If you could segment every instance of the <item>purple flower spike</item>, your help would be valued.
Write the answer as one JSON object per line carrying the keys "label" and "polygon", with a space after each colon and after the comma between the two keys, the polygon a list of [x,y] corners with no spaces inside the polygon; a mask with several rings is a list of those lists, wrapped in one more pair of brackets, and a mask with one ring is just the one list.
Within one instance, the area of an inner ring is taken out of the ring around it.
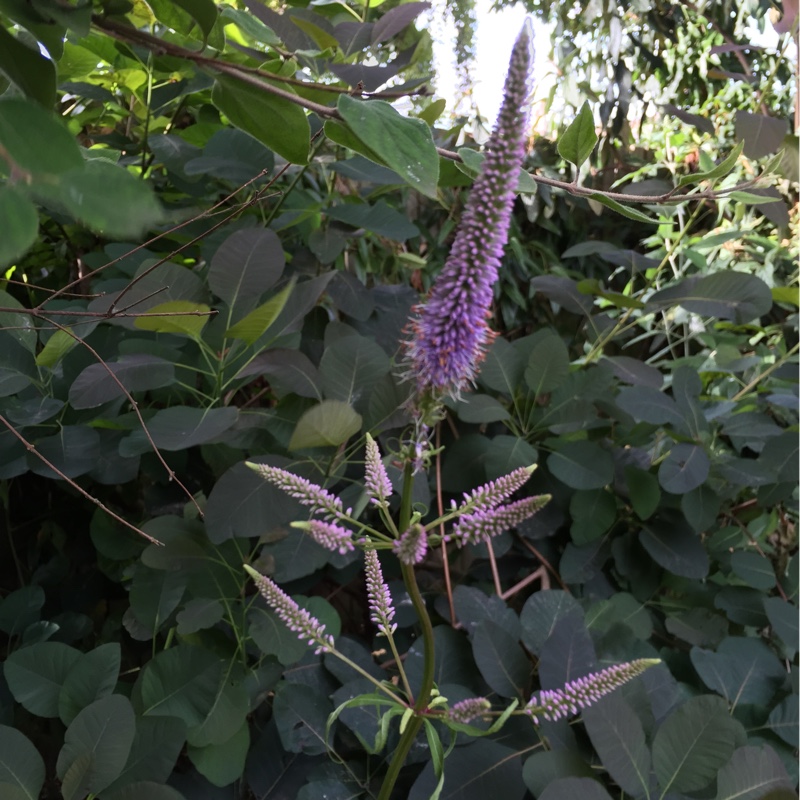
{"label": "purple flower spike", "polygon": [[640,659],[616,665],[570,682],[560,690],[541,690],[538,695],[534,694],[524,709],[537,725],[540,717],[548,721],[556,721],[564,717],[578,714],[580,710],[593,704],[603,697],[641,674],[650,667],[659,663],[660,659]]}
{"label": "purple flower spike", "polygon": [[522,499],[513,503],[493,508],[483,508],[460,517],[449,535],[445,537],[446,541],[455,541],[459,547],[469,544],[478,544],[486,539],[494,537],[515,526],[532,516],[550,500],[550,495],[542,495]]}
{"label": "purple flower spike", "polygon": [[377,553],[373,550],[365,550],[366,568],[366,577],[370,618],[377,627],[381,634],[388,637],[396,630],[397,625],[391,622],[395,614],[389,590],[384,580]]}
{"label": "purple flower spike", "polygon": [[307,522],[292,522],[292,527],[304,530],[319,544],[331,551],[344,554],[355,549],[352,532],[334,523],[313,519]]}
{"label": "purple flower spike", "polygon": [[408,565],[413,565],[421,562],[425,557],[427,550],[427,538],[425,530],[422,525],[414,524],[393,543],[393,550],[401,562]]}
{"label": "purple flower spike", "polygon": [[331,518],[341,517],[345,516],[340,499],[321,487],[289,471],[267,465],[250,462],[246,462],[247,466],[257,472],[266,480],[273,484],[304,505],[313,508],[312,513]]}
{"label": "purple flower spike", "polygon": [[382,462],[378,445],[369,433],[366,437],[365,478],[365,485],[372,502],[379,506],[388,507],[388,499],[392,493],[392,486],[385,468]]}
{"label": "purple flower spike", "polygon": [[450,707],[447,712],[447,717],[450,721],[463,724],[467,724],[476,718],[481,716],[492,707],[490,701],[483,697],[478,697],[474,698],[469,698],[459,702]]}
{"label": "purple flower spike", "polygon": [[254,581],[261,594],[272,609],[290,630],[297,633],[299,638],[307,641],[310,646],[317,645],[315,653],[331,652],[334,648],[334,641],[333,637],[325,633],[325,626],[303,609],[290,597],[268,578],[262,575],[248,565],[244,565],[244,569]]}
{"label": "purple flower spike", "polygon": [[448,259],[417,319],[412,322],[412,339],[407,345],[411,366],[410,373],[421,392],[432,390],[436,394],[458,397],[461,391],[473,384],[478,368],[492,335],[486,323],[493,297],[493,289],[509,229],[518,173],[524,157],[528,128],[527,100],[531,62],[530,34],[526,25],[513,49],[504,89],[504,98],[495,127],[485,149],[485,157],[479,174],[475,181]]}
{"label": "purple flower spike", "polygon": [[508,498],[528,481],[536,467],[532,466],[519,468],[504,476],[488,483],[464,495],[464,505],[470,505],[473,510],[493,508]]}

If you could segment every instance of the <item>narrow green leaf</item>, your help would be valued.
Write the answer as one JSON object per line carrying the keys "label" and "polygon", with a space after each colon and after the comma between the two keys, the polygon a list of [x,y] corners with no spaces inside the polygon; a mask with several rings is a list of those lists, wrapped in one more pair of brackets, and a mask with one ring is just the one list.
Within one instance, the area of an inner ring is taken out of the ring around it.
{"label": "narrow green leaf", "polygon": [[293,164],[308,164],[310,140],[309,122],[303,109],[294,103],[227,76],[219,75],[211,95],[213,102],[230,120],[237,127],[251,135]]}
{"label": "narrow green leaf", "polygon": [[747,204],[761,204],[777,202],[781,200],[781,198],[764,195],[758,195],[748,192],[740,190],[736,190],[729,193],[726,197]]}
{"label": "narrow green leaf", "polygon": [[598,140],[595,130],[594,116],[587,100],[574,119],[560,138],[557,144],[559,155],[579,168],[590,156]]}
{"label": "narrow green leaf", "polygon": [[730,154],[718,165],[712,169],[706,172],[682,176],[678,183],[679,187],[689,184],[698,183],[705,180],[712,180],[723,177],[732,170],[741,154],[744,147],[744,142],[740,141]]}
{"label": "narrow green leaf", "polygon": [[663,224],[664,220],[655,219],[640,212],[600,193],[595,192],[588,196],[589,198],[614,211],[629,219],[648,224]]}
{"label": "narrow green leaf", "polygon": [[36,357],[36,364],[51,369],[57,365],[63,357],[68,352],[77,344],[78,339],[66,331],[62,330],[57,330],[48,340],[41,352]]}
{"label": "narrow green leaf", "polygon": [[344,94],[339,97],[337,108],[353,133],[411,186],[430,198],[436,198],[439,170],[439,162],[430,128],[422,120],[404,117],[386,101],[361,101]]}
{"label": "narrow green leaf", "polygon": [[147,310],[147,316],[136,317],[134,324],[136,328],[161,333],[169,333],[187,336],[196,340],[200,338],[201,333],[211,316],[210,307],[204,304],[181,300],[174,300],[157,305]]}
{"label": "narrow green leaf", "polygon": [[286,305],[296,282],[293,278],[284,288],[268,301],[254,310],[226,331],[226,337],[242,340],[251,345],[264,334],[276,320]]}

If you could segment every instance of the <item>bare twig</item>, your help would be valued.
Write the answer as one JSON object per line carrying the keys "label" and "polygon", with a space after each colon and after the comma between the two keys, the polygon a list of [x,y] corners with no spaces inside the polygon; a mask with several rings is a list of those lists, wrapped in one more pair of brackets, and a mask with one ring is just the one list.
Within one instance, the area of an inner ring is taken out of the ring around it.
{"label": "bare twig", "polygon": [[[444,577],[450,616],[451,625],[456,628],[457,622],[454,604],[452,584],[448,558],[447,545],[445,538],[445,526],[442,522],[439,527],[439,532],[442,538],[441,546]],[[441,478],[441,441],[440,422],[436,426],[436,440],[435,445],[436,451],[435,464],[437,507],[439,517],[444,517],[444,511]]]}
{"label": "bare twig", "polygon": [[1,413],[0,421],[26,448],[49,468],[86,498],[118,522],[146,539],[153,544],[163,546],[163,543],[146,533],[111,510],[61,471],[36,449],[35,445],[26,440]]}
{"label": "bare twig", "polygon": [[161,454],[152,437],[142,416],[137,403],[130,393],[107,363],[94,348],[68,328],[50,319],[50,324],[73,338],[76,342],[86,348],[104,368],[118,386],[130,403],[144,433],[156,456],[165,469],[170,481],[174,481],[183,491],[193,504],[202,519],[204,515],[203,511],[194,497],[169,466]]}
{"label": "bare twig", "polygon": [[[205,56],[112,20],[95,17],[94,24],[112,37],[128,42],[132,41],[157,52],[162,52],[186,59],[209,69],[232,76],[257,89],[313,112],[324,119],[343,120],[335,107],[320,104],[279,88],[267,82],[279,80],[274,74],[255,68],[231,63],[212,57]],[[757,178],[720,191],[682,192],[682,187],[676,187],[660,195],[639,195],[604,191],[530,173],[531,178],[537,183],[562,190],[573,196],[587,197],[598,195],[621,203],[665,205],[693,200],[720,199],[731,192],[750,188],[757,182]],[[460,162],[462,158],[455,152],[437,146],[436,151],[441,157]],[[298,81],[302,85],[316,89],[317,85]],[[378,93],[369,97],[379,97]]]}

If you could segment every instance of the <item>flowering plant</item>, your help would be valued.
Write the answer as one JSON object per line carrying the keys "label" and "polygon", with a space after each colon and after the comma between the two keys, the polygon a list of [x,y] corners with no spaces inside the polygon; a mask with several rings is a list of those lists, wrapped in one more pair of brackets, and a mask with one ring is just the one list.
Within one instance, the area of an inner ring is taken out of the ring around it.
{"label": "flowering plant", "polygon": [[[512,715],[528,716],[533,722],[554,721],[579,712],[659,661],[641,658],[598,671],[587,671],[561,688],[535,692],[521,709],[518,699],[499,710],[487,697],[471,697],[451,702],[434,683],[435,644],[431,619],[413,569],[439,547],[447,563],[446,545],[479,545],[526,521],[550,500],[548,494],[511,499],[527,484],[534,467],[521,467],[464,495],[463,501],[430,520],[412,506],[413,476],[424,467],[431,454],[427,436],[441,413],[442,399],[457,396],[473,383],[491,335],[486,322],[509,225],[516,177],[525,152],[530,45],[529,32],[524,28],[513,49],[500,113],[448,260],[425,303],[416,312],[406,350],[416,389],[408,405],[416,427],[399,456],[403,469],[402,487],[395,492],[376,440],[366,434],[364,488],[370,504],[377,512],[379,524],[365,521],[324,488],[278,467],[248,463],[258,474],[309,509],[310,520],[292,523],[328,550],[344,555],[360,547],[364,552],[369,615],[380,636],[386,639],[396,670],[396,680],[380,680],[345,654],[322,624],[267,577],[246,566],[261,595],[286,626],[316,650],[341,660],[373,685],[374,691],[343,703],[330,717],[329,726],[346,710],[370,704],[378,709],[382,720],[373,742],[361,741],[367,752],[378,753],[388,746],[391,719],[399,717],[399,736],[377,798],[388,800],[417,736],[424,730],[437,781],[432,797],[438,797],[444,784],[445,744],[439,724],[450,730],[449,753],[459,732],[479,737],[499,731]],[[396,642],[395,606],[381,568],[379,552],[395,556],[422,633],[424,661],[421,680],[414,686]],[[471,724],[480,718],[491,721],[487,728]]]}

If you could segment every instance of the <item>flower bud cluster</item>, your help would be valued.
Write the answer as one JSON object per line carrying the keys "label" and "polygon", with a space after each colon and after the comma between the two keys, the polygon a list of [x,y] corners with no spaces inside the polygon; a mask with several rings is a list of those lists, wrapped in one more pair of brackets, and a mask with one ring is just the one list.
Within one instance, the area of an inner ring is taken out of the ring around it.
{"label": "flower bud cluster", "polygon": [[601,698],[638,676],[651,666],[660,663],[658,659],[640,659],[612,666],[603,670],[572,681],[561,689],[553,690],[543,690],[533,695],[525,708],[525,712],[531,716],[534,722],[538,724],[540,717],[548,721],[556,721],[564,717],[573,715],[596,702]]}
{"label": "flower bud cluster", "polygon": [[396,630],[397,625],[392,622],[395,614],[389,590],[384,580],[378,557],[376,551],[371,549],[365,551],[367,593],[370,612],[370,618],[381,634],[388,637]]}
{"label": "flower bud cluster", "polygon": [[246,564],[245,569],[254,581],[261,594],[270,607],[291,631],[296,632],[299,638],[307,641],[310,646],[317,645],[315,653],[331,652],[335,646],[333,637],[325,633],[325,626],[308,612],[301,607],[272,581]]}

